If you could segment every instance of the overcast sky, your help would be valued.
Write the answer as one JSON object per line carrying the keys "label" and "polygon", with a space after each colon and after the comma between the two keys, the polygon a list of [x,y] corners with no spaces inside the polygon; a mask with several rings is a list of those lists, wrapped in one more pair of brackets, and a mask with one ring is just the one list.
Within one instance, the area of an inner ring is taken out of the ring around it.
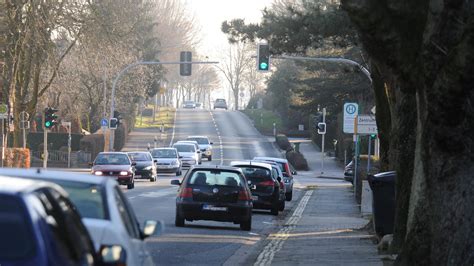
{"label": "overcast sky", "polygon": [[273,0],[186,0],[190,13],[194,14],[201,28],[202,36],[201,53],[208,55],[210,59],[218,54],[227,44],[226,36],[221,31],[221,25],[224,20],[231,20],[235,18],[242,18],[249,22],[260,22],[262,14],[261,10],[266,6],[270,5]]}

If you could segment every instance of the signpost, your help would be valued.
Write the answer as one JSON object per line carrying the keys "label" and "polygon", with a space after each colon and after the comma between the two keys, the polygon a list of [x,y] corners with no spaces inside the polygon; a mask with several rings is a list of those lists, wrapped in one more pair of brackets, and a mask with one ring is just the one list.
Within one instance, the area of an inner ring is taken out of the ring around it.
{"label": "signpost", "polygon": [[357,134],[360,135],[368,135],[377,134],[378,132],[377,127],[376,120],[374,115],[359,115],[357,118]]}
{"label": "signpost", "polygon": [[357,103],[345,103],[343,109],[343,115],[344,113],[343,122],[343,131],[344,133],[353,134],[354,132],[354,120],[357,115],[358,115],[358,111],[359,107]]}
{"label": "signpost", "polygon": [[26,146],[26,129],[29,129],[29,123],[28,118],[29,120],[29,115],[27,112],[23,111],[20,114],[20,129],[22,129],[23,137],[23,147],[25,150]]}
{"label": "signpost", "polygon": [[68,131],[68,168],[72,167],[71,166],[71,139],[71,122],[62,122],[61,125],[67,127]]}

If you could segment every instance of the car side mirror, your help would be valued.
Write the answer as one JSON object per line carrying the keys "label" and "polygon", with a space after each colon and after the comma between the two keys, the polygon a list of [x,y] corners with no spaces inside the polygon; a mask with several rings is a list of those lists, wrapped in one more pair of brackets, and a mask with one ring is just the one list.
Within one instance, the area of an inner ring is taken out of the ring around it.
{"label": "car side mirror", "polygon": [[297,175],[297,172],[296,171],[292,171],[291,174],[293,175]]}
{"label": "car side mirror", "polygon": [[210,142],[211,145],[213,145],[213,142]]}
{"label": "car side mirror", "polygon": [[88,163],[89,167],[93,167],[94,164],[91,162]]}
{"label": "car side mirror", "polygon": [[198,149],[197,153],[201,153],[200,149],[199,151]]}
{"label": "car side mirror", "polygon": [[277,181],[280,182],[282,181],[281,177],[277,177]]}
{"label": "car side mirror", "polygon": [[132,161],[131,166],[136,166],[138,164],[135,162],[133,162]]}
{"label": "car side mirror", "polygon": [[179,159],[182,159],[183,157],[184,156],[179,156]]}
{"label": "car side mirror", "polygon": [[126,251],[122,246],[116,245],[103,245],[100,247],[99,254],[98,253],[101,263],[100,265],[112,266],[113,265],[125,265],[127,261],[126,262],[126,258],[127,256]]}
{"label": "car side mirror", "polygon": [[171,185],[175,185],[180,186],[181,184],[179,180],[171,180]]}
{"label": "car side mirror", "polygon": [[145,221],[142,232],[142,239],[144,239],[151,236],[158,236],[162,234],[164,225],[162,221],[146,220],[148,221]]}
{"label": "car side mirror", "polygon": [[154,159],[153,162],[156,163],[159,161],[156,159]]}

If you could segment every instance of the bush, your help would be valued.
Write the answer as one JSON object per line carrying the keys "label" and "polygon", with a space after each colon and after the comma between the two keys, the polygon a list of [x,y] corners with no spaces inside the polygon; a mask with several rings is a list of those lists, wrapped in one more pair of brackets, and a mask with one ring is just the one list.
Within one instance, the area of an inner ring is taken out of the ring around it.
{"label": "bush", "polygon": [[293,149],[291,144],[288,139],[287,136],[282,134],[278,134],[276,137],[276,142],[279,147],[283,150],[288,151]]}
{"label": "bush", "polygon": [[5,151],[5,158],[3,162],[4,167],[26,168],[30,168],[30,151],[29,149],[17,148],[6,148]]}
{"label": "bush", "polygon": [[[52,150],[59,150],[63,146],[67,146],[68,140],[68,133],[48,133],[48,148]],[[42,151],[43,144],[44,138],[43,132],[39,132],[35,133],[28,133],[27,144],[30,149],[34,151]],[[71,147],[74,152],[80,149],[80,142],[84,135],[80,134],[71,134]]]}
{"label": "bush", "polygon": [[128,132],[128,127],[126,122],[122,122],[119,127],[115,130],[114,149],[116,151],[120,151],[124,146],[126,142],[128,136],[129,130]]}
{"label": "bush", "polygon": [[101,153],[104,149],[105,142],[103,134],[93,134],[91,135],[87,135],[82,138],[80,142],[80,147],[82,151],[89,152],[91,153],[91,158],[95,158],[100,151]]}
{"label": "bush", "polygon": [[302,153],[298,152],[291,150],[293,151],[287,151],[286,156],[287,159],[296,170],[309,170],[308,165],[308,164]]}

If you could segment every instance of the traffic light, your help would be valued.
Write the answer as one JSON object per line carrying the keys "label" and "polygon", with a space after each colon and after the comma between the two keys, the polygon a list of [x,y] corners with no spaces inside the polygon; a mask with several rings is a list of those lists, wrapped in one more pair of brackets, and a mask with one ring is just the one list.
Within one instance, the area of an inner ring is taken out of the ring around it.
{"label": "traffic light", "polygon": [[270,48],[269,44],[258,44],[257,55],[257,67],[258,71],[262,71],[265,72],[269,71],[270,67]]}
{"label": "traffic light", "polygon": [[317,124],[319,125],[317,126],[318,130],[318,134],[326,134],[326,123],[321,123],[323,122]]}
{"label": "traffic light", "polygon": [[55,108],[47,107],[49,108],[45,108],[44,113],[45,111],[44,118],[45,116],[44,123],[44,127],[47,129],[49,129],[58,124],[58,120],[57,122],[58,116],[54,113],[58,112],[58,109],[53,109]]}
{"label": "traffic light", "polygon": [[109,124],[109,128],[112,129],[117,129],[117,128],[119,124],[119,123],[117,118],[111,118]]}
{"label": "traffic light", "polygon": [[[188,51],[181,51],[180,54],[180,75],[183,76],[191,76],[192,72],[192,64],[190,64],[191,61],[192,63],[192,52]],[[190,62],[189,63],[185,63],[188,62]]]}

